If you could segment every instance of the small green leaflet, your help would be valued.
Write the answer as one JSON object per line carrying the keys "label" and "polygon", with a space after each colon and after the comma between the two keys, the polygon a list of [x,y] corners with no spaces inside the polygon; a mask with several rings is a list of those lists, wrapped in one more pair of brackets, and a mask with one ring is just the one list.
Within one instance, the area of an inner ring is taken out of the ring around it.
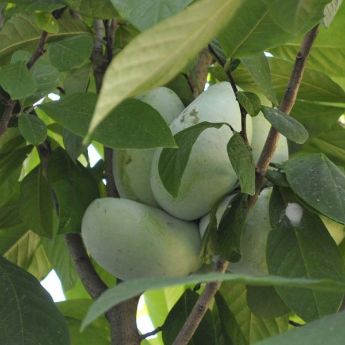
{"label": "small green leaflet", "polygon": [[255,116],[260,112],[261,108],[261,102],[258,96],[255,94],[251,92],[245,92],[239,91],[237,92],[236,93],[236,98],[237,100],[240,104],[247,112],[251,117]]}
{"label": "small green leaflet", "polygon": [[33,15],[35,15],[36,24],[40,29],[45,31],[49,33],[57,33],[59,32],[59,28],[57,20],[53,17],[52,13],[48,12],[37,12]]}
{"label": "small green leaflet", "polygon": [[261,53],[255,54],[244,57],[241,58],[241,61],[252,77],[255,82],[264,94],[273,104],[277,105],[278,103],[277,96],[272,84],[270,68],[266,57],[263,52]]}
{"label": "small green leaflet", "polygon": [[28,70],[24,61],[20,61],[13,64],[9,64],[4,66],[0,68],[0,84],[6,92],[10,95],[12,100],[18,100],[23,99],[35,93],[37,86],[35,81],[32,75],[29,70]]}
{"label": "small green leaflet", "polygon": [[52,345],[70,345],[68,330],[64,318],[59,312],[56,307],[50,296],[35,278],[27,272],[23,270],[1,257],[0,258],[0,319],[7,322],[0,322],[0,338],[2,344],[16,344],[35,345],[39,344]]}
{"label": "small green leaflet", "polygon": [[228,155],[233,168],[238,176],[241,188],[241,192],[251,195],[255,195],[255,166],[253,158],[251,151],[249,147],[244,140],[240,133],[234,133],[228,143],[227,148]]}
{"label": "small green leaflet", "polygon": [[343,344],[345,336],[345,329],[344,325],[345,319],[345,312],[342,312],[327,316],[303,326],[273,337],[263,340],[255,345],[304,345],[308,344],[319,345],[338,345]]}
{"label": "small green leaflet", "polygon": [[[165,121],[157,111],[146,103],[136,99],[127,99],[111,112],[106,120],[97,129],[91,138],[111,148],[136,148],[141,149],[159,147],[176,147],[173,137],[169,128]],[[88,128],[97,100],[97,95],[92,93],[78,93],[64,96],[60,101],[42,104],[40,107],[48,116],[52,118],[58,123],[72,132],[82,137],[86,135]]]}
{"label": "small green leaflet", "polygon": [[47,128],[43,121],[36,116],[29,114],[24,114],[19,117],[18,123],[18,127],[21,133],[27,142],[33,145],[38,145],[42,143],[46,139],[47,135]]}
{"label": "small green leaflet", "polygon": [[69,37],[59,41],[49,44],[48,49],[48,55],[52,65],[60,71],[67,71],[81,66],[87,63],[90,57],[92,51],[93,45],[93,40],[91,36],[87,34],[83,34],[77,36]]}
{"label": "small green leaflet", "polygon": [[223,124],[228,125],[225,123],[218,123],[202,122],[198,124],[185,129],[181,131],[174,136],[178,149],[173,149],[167,148],[163,149],[160,155],[158,166],[159,174],[165,188],[173,197],[177,197],[182,178],[190,156],[193,146],[195,142],[203,131],[208,128],[220,128]]}
{"label": "small green leaflet", "polygon": [[339,223],[345,224],[345,177],[344,172],[333,163],[324,155],[319,153],[297,156],[288,161],[284,164],[284,168],[288,182],[293,191],[304,201],[314,209]]}
{"label": "small green leaflet", "polygon": [[299,144],[302,144],[306,142],[309,136],[308,132],[302,124],[292,117],[275,108],[270,108],[263,105],[261,109],[266,119],[270,122],[272,126],[288,139]]}
{"label": "small green leaflet", "polygon": [[192,284],[204,283],[216,281],[227,281],[236,284],[240,284],[260,286],[274,286],[295,287],[313,289],[317,291],[340,292],[345,292],[345,283],[340,281],[307,279],[303,278],[288,278],[277,276],[263,276],[261,277],[242,274],[226,273],[207,273],[205,274],[194,274],[189,276],[176,278],[166,277],[153,277],[133,280],[121,283],[112,288],[105,291],[96,301],[91,307],[83,321],[82,326],[82,330],[97,318],[103,314],[113,306],[118,304],[131,298],[139,295],[147,290],[165,288],[165,287]]}

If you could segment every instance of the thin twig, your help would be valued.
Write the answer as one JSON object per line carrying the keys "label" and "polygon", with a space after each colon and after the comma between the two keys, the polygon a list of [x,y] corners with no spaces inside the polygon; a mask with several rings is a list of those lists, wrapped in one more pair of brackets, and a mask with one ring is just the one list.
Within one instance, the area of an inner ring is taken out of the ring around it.
{"label": "thin twig", "polygon": [[30,70],[36,62],[45,52],[45,51],[44,47],[48,39],[48,32],[44,31],[41,34],[40,39],[38,45],[36,49],[32,55],[26,66]]}
{"label": "thin twig", "polygon": [[[309,54],[318,32],[318,26],[317,26],[307,33],[301,45],[300,50],[297,55],[295,62],[285,94],[279,108],[282,111],[288,114],[294,106],[299,88],[303,75],[306,60]],[[207,308],[220,286],[221,282],[217,283],[211,283],[207,284],[204,291],[198,300],[187,320],[173,344],[174,345],[184,345],[188,344],[206,312]],[[264,182],[266,172],[275,150],[279,135],[277,131],[271,128],[257,166],[256,185],[256,192],[254,196],[249,199],[248,205],[248,209],[254,206]]]}
{"label": "thin twig", "polygon": [[107,182],[106,186],[107,196],[110,197],[119,197],[119,194],[117,190],[113,173],[112,164],[113,166],[113,149],[106,147],[104,147],[104,151],[105,171],[105,177]]}
{"label": "thin twig", "polygon": [[[211,302],[219,288],[222,282],[212,282],[207,284],[204,291],[193,308],[191,312],[183,326],[178,335],[172,345],[185,345],[189,343],[193,336],[201,321],[206,313]],[[229,263],[225,260],[219,259],[216,265],[216,272],[225,272],[227,268]]]}
{"label": "thin twig", "polygon": [[160,332],[162,331],[163,327],[161,326],[159,327],[158,327],[152,331],[150,332],[145,333],[140,336],[140,340],[143,340],[151,336],[155,335]]}
{"label": "thin twig", "polygon": [[12,116],[16,103],[15,101],[9,100],[6,105],[0,120],[0,137],[6,132],[7,128]]}
{"label": "thin twig", "polygon": [[[208,48],[210,52],[215,58],[219,64],[224,70],[226,74],[232,88],[235,95],[237,95],[238,89],[234,80],[232,76],[231,71],[227,68],[225,68],[226,64],[226,60],[225,62],[217,53],[213,48],[212,45],[209,45]],[[248,144],[247,129],[246,122],[247,112],[240,102],[238,102],[239,104],[241,116],[241,131],[240,133],[245,142]]]}

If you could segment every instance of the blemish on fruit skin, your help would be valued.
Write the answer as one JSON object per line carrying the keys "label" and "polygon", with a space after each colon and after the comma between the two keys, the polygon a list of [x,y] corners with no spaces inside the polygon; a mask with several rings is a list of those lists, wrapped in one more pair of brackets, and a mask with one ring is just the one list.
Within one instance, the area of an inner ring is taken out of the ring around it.
{"label": "blemish on fruit skin", "polygon": [[187,123],[193,125],[199,123],[199,112],[194,108],[187,114],[183,114],[183,116],[181,116],[180,121],[182,123]]}

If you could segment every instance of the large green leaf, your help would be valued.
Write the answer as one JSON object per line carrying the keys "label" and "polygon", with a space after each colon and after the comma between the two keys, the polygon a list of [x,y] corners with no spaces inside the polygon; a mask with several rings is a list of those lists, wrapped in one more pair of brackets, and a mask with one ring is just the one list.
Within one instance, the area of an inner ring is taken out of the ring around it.
{"label": "large green leaf", "polygon": [[206,274],[196,274],[185,277],[177,278],[169,278],[157,277],[147,278],[123,282],[113,288],[109,289],[99,297],[89,310],[83,322],[82,328],[84,328],[99,316],[109,309],[113,306],[126,300],[139,295],[147,290],[156,289],[172,286],[191,284],[196,284],[201,282],[224,281],[248,285],[263,286],[272,286],[296,287],[312,289],[319,291],[325,291],[337,293],[341,292],[345,292],[345,283],[340,281],[322,280],[299,278],[287,278],[276,276],[269,276],[259,277],[242,274],[220,273],[208,273]]}
{"label": "large green leaf", "polygon": [[179,148],[175,149],[167,148],[163,149],[160,155],[158,167],[160,177],[167,191],[174,197],[178,196],[178,192],[182,178],[195,142],[203,131],[209,128],[219,128],[224,124],[220,123],[203,122],[185,129],[175,134],[174,139]]}
{"label": "large green leaf", "polygon": [[233,340],[241,339],[245,341],[245,344],[251,344],[264,338],[280,333],[288,329],[288,317],[270,318],[263,318],[253,314],[248,305],[246,295],[246,286],[239,284],[232,284],[225,282],[220,288],[219,292],[233,317],[236,325],[231,333]]}
{"label": "large green leaf", "polygon": [[298,196],[314,209],[332,219],[340,223],[345,224],[345,174],[323,154],[317,153],[316,154],[302,155],[294,158],[285,163],[284,167],[289,185]]}
{"label": "large green leaf", "polygon": [[[176,146],[169,128],[164,120],[156,110],[147,104],[137,99],[127,99],[110,113],[108,117],[97,129],[92,136],[93,139],[109,147],[116,148],[136,148],[171,147]],[[77,135],[85,136],[92,116],[97,99],[97,95],[92,93],[76,93],[65,97],[57,102],[46,103],[40,106],[48,115],[61,125]]]}
{"label": "large green leaf", "polygon": [[261,52],[270,47],[280,45],[298,34],[303,34],[313,27],[323,17],[323,6],[330,0],[308,0],[310,1],[301,0],[285,1],[282,7],[280,0],[250,0],[242,2],[242,7],[234,19],[226,27],[219,36],[220,42],[228,57],[238,56],[242,56]]}
{"label": "large green leaf", "polygon": [[141,31],[143,31],[156,24],[162,20],[171,16],[179,12],[189,5],[193,0],[144,0],[146,1],[138,0],[111,0],[111,1],[122,17],[126,19],[130,22]]}
{"label": "large green leaf", "polygon": [[[36,26],[34,15],[17,14],[8,20],[0,32],[0,59],[7,58],[14,52],[20,49],[34,49],[37,45],[40,39],[42,31]],[[69,18],[63,18],[58,21],[59,25],[59,32],[55,34],[53,33],[49,35],[49,40],[54,40],[65,37],[81,34],[89,31],[89,29],[80,21]]]}
{"label": "large green leaf", "polygon": [[21,133],[28,143],[35,145],[39,145],[46,139],[47,135],[47,128],[43,121],[36,116],[29,114],[19,116],[18,127]]}
{"label": "large green leaf", "polygon": [[20,344],[31,345],[43,344],[48,345],[66,345],[70,344],[68,332],[64,319],[57,309],[49,295],[34,277],[6,260],[0,257],[0,318],[7,321],[0,323],[0,337],[3,344],[10,345],[16,345]]}
{"label": "large green leaf", "polygon": [[257,345],[297,345],[304,345],[309,344],[318,345],[322,345],[326,344],[331,345],[338,345],[342,344],[345,336],[345,329],[344,325],[345,319],[345,312],[340,313],[324,317],[321,319],[310,323],[304,326],[287,332],[280,335],[262,341],[256,344]]}
{"label": "large green leaf", "polygon": [[[328,28],[320,26],[320,32],[313,45],[313,47],[307,61],[307,67],[320,71],[333,77],[345,76],[345,70],[338,66],[344,66],[345,62],[345,48],[343,42],[343,33],[345,29],[345,5],[344,2],[339,11],[336,15],[334,20]],[[300,37],[290,40],[286,44],[271,50],[274,56],[285,58],[294,61],[302,38]]]}
{"label": "large green leaf", "polygon": [[[336,245],[319,217],[303,208],[294,198],[284,193],[276,196],[273,211],[271,209],[271,220],[273,228],[269,235],[267,243],[267,264],[269,273],[289,277],[304,277],[314,279],[332,279],[345,281],[345,273],[342,260]],[[337,311],[342,301],[344,294],[336,294],[300,289],[287,289],[283,287],[276,287],[277,292],[289,308],[305,320],[309,321]],[[272,222],[273,218],[277,220]]]}
{"label": "large green leaf", "polygon": [[108,19],[113,18],[118,16],[118,15],[113,6],[110,0],[101,0],[103,1],[95,0],[66,0],[70,7],[77,10],[83,17],[91,17],[97,19]]}
{"label": "large green leaf", "polygon": [[124,99],[138,95],[146,90],[166,83],[185,67],[190,60],[232,19],[235,17],[242,1],[236,0],[200,0],[177,15],[165,20],[134,38],[113,60],[108,69],[104,78],[103,85],[90,127],[89,132],[93,132],[98,125],[109,115],[110,111],[121,103]]}
{"label": "large green leaf", "polygon": [[40,167],[38,167],[28,174],[22,182],[21,185],[21,191],[19,203],[20,216],[24,224],[30,229],[40,235],[51,237],[56,233],[58,222],[52,191],[50,186]]}

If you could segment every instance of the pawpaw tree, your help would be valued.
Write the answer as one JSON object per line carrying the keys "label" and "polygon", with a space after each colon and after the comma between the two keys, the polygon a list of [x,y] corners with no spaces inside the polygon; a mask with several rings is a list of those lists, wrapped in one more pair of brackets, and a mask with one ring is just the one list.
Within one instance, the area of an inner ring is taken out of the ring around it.
{"label": "pawpaw tree", "polygon": [[[339,0],[155,0],[19,0],[0,2],[0,341],[3,345],[139,345],[210,345],[344,344],[345,314],[345,59],[345,5]],[[59,279],[63,295],[62,301],[55,298],[54,288],[46,290],[40,282],[50,278],[53,271]]]}

